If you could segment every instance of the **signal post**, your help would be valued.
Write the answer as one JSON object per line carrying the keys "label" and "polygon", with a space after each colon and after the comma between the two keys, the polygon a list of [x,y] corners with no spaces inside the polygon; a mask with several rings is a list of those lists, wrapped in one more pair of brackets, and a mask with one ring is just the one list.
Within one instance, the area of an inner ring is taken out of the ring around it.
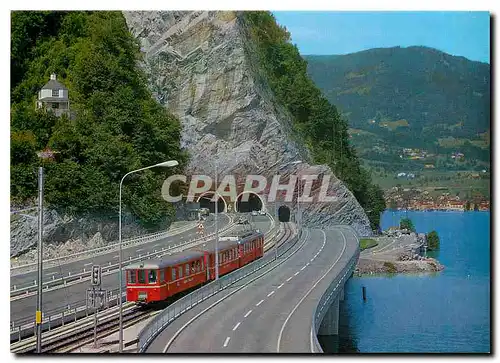
{"label": "signal post", "polygon": [[94,348],[97,348],[97,328],[98,318],[97,316],[99,308],[102,308],[104,305],[106,297],[106,290],[101,289],[102,272],[100,266],[94,265],[92,268],[91,279],[92,287],[87,290],[87,308],[92,307],[94,310]]}

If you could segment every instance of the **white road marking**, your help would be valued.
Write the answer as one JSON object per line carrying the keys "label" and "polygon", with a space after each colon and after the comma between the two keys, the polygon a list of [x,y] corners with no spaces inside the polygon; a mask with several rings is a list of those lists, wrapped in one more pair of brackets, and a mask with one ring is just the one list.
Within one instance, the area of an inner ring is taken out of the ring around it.
{"label": "white road marking", "polygon": [[260,301],[255,305],[258,306],[265,301],[264,299]]}
{"label": "white road marking", "polygon": [[307,263],[305,266],[307,266],[305,267],[309,266],[310,263]]}
{"label": "white road marking", "polygon": [[305,269],[306,267],[307,266],[303,266],[300,270],[301,271]]}
{"label": "white road marking", "polygon": [[292,275],[291,277],[290,277],[286,280],[287,282],[291,280],[293,277]]}
{"label": "white road marking", "polygon": [[142,247],[141,249],[137,249],[136,252],[138,252],[143,251]]}
{"label": "white road marking", "polygon": [[228,345],[230,338],[231,337],[227,337],[224,343],[223,347],[226,347]]}
{"label": "white road marking", "polygon": [[294,275],[295,276],[297,276],[300,272],[301,271],[297,271]]}
{"label": "white road marking", "polygon": [[238,322],[233,328],[232,330],[234,331],[238,328],[241,323],[242,322]]}
{"label": "white road marking", "polygon": [[251,314],[252,310],[250,310],[243,316],[246,318]]}
{"label": "white road marking", "polygon": [[313,258],[309,261],[312,262],[314,261],[314,258]]}
{"label": "white road marking", "polygon": [[272,296],[273,295],[275,291],[271,291],[267,296],[268,297]]}
{"label": "white road marking", "polygon": [[[336,265],[341,258],[346,248],[347,241],[344,234],[340,230],[343,240],[343,248],[340,254],[336,260],[331,266],[314,284],[301,299],[295,306],[289,314],[286,319],[282,326],[278,336],[276,351],[279,353],[280,351],[280,346],[283,332],[289,320],[293,314],[299,306],[311,292],[325,277]],[[326,241],[326,235],[324,231],[321,231],[323,234],[324,241]],[[311,343],[311,351],[315,350],[314,349],[312,342]]]}
{"label": "white road marking", "polygon": [[84,264],[84,266],[88,266],[94,264],[91,262]]}
{"label": "white road marking", "polygon": [[285,284],[281,283],[283,284],[281,284],[276,288],[279,289]]}
{"label": "white road marking", "polygon": [[113,257],[114,259],[119,258],[119,255],[117,255]]}
{"label": "white road marking", "polygon": [[59,273],[57,272],[53,272],[45,274],[46,276],[50,276]]}

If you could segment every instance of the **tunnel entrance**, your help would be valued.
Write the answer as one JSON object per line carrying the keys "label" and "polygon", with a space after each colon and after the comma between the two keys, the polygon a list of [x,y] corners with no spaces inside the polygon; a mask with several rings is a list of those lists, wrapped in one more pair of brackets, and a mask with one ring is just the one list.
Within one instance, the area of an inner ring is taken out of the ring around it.
{"label": "tunnel entrance", "polygon": [[289,222],[290,220],[290,209],[286,206],[280,206],[278,210],[278,218],[280,222]]}
{"label": "tunnel entrance", "polygon": [[[216,203],[211,200],[214,196],[214,192],[206,192],[199,196],[197,202],[199,202],[200,208],[208,208],[210,212],[211,213],[215,213],[215,204]],[[227,212],[227,205],[224,199],[220,196],[218,198],[218,212],[220,213]]]}
{"label": "tunnel entrance", "polygon": [[[242,192],[237,198],[235,204],[235,211],[242,213],[263,210],[264,206],[263,201],[260,196],[253,192]],[[246,202],[242,200],[245,194],[249,194]]]}

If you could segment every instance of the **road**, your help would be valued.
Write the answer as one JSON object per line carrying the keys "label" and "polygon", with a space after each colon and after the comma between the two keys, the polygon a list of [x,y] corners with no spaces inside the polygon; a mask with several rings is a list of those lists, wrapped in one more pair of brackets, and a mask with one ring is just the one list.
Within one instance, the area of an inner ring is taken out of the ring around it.
{"label": "road", "polygon": [[[358,240],[353,231],[343,226],[332,230],[311,230],[303,247],[277,268],[221,301],[211,308],[207,308],[221,298],[217,295],[200,304],[177,319],[162,332],[150,345],[147,352],[158,353],[164,352],[171,353],[232,353],[311,352],[310,339],[312,316],[316,303],[332,281],[346,265],[358,247]],[[247,282],[243,281],[231,289],[236,290]]]}

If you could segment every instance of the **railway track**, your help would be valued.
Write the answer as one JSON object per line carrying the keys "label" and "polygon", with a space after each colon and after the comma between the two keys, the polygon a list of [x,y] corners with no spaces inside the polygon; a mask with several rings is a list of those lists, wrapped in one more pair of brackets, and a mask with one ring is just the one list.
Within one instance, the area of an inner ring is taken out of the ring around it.
{"label": "railway track", "polygon": [[[42,353],[68,353],[80,347],[93,341],[94,331],[94,316],[90,315],[87,317],[79,320],[74,323],[65,325],[49,331],[44,332],[42,336]],[[117,307],[105,310],[98,314],[97,337],[98,340],[117,331],[119,327],[119,312]],[[158,311],[135,306],[133,303],[125,303],[123,314],[123,326],[126,328],[151,317],[158,313]],[[11,344],[11,352],[19,354],[28,353],[34,353],[36,349],[36,336],[31,337]],[[274,243],[268,242],[267,246],[267,250],[271,249],[275,244],[280,245],[293,235],[292,229],[285,223],[282,230],[277,230],[276,233],[269,237],[273,239]]]}

